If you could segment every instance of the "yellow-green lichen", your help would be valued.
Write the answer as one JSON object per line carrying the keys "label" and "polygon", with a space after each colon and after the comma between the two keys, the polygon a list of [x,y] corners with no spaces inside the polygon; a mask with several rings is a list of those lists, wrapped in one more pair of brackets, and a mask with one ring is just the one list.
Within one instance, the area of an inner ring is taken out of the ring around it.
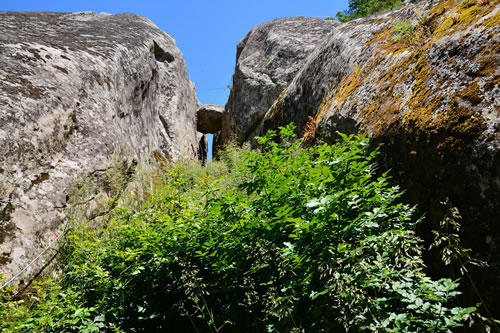
{"label": "yellow-green lichen", "polygon": [[[496,8],[500,0],[483,1],[471,0],[466,1],[461,1],[457,7],[454,3],[454,1],[445,1],[443,4],[449,13],[438,25],[433,33],[434,40],[445,35],[450,35],[461,29],[465,29],[473,25],[489,14]],[[498,24],[498,16],[495,15],[480,25],[487,26]]]}
{"label": "yellow-green lichen", "polygon": [[495,15],[493,15],[487,19],[482,22],[481,25],[483,27],[486,29],[491,29],[489,28],[495,27],[500,25],[500,16],[497,12]]}
{"label": "yellow-green lichen", "polygon": [[375,137],[383,135],[389,135],[393,134],[397,127],[399,121],[400,105],[393,101],[389,100],[381,106],[376,103],[372,104],[362,112],[364,120],[362,128],[360,130],[361,133],[369,133]]}
{"label": "yellow-green lichen", "polygon": [[[436,131],[434,112],[439,109],[442,105],[444,99],[441,95],[437,94],[419,105],[417,104],[412,104],[408,110],[404,114],[402,120],[402,125],[405,131],[412,133],[426,133],[430,134]],[[428,93],[427,91],[425,95]]]}
{"label": "yellow-green lichen", "polygon": [[348,96],[353,92],[363,83],[363,79],[359,79],[359,76],[361,67],[358,65],[352,73],[348,76],[344,77],[340,84],[337,95],[336,94],[335,98],[338,104],[342,103],[346,98]]}
{"label": "yellow-green lichen", "polygon": [[321,103],[314,117],[315,121],[318,121],[326,111],[330,109],[334,100],[337,103],[335,108],[333,111],[334,114],[339,108],[341,103],[362,85],[363,81],[363,75],[360,75],[361,71],[361,66],[357,65],[351,74],[344,76],[341,81],[338,85],[333,85],[329,93],[326,94]]}
{"label": "yellow-green lichen", "polygon": [[[334,99],[333,96],[332,97],[330,93],[327,93],[323,99],[314,117],[314,120],[317,121],[321,118],[326,111],[326,110],[330,109]],[[335,88],[331,88],[330,91],[334,89]]]}
{"label": "yellow-green lichen", "polygon": [[478,80],[473,80],[475,81],[470,82],[465,88],[460,91],[459,92],[458,96],[474,105],[480,104],[482,102],[482,98],[480,88],[478,82]]}
{"label": "yellow-green lichen", "polygon": [[446,110],[436,118],[433,125],[437,128],[446,129],[448,133],[457,137],[469,136],[473,136],[475,137],[481,135],[486,129],[486,125],[483,117],[475,110],[460,106],[453,109]]}
{"label": "yellow-green lichen", "polygon": [[498,55],[494,54],[495,55],[489,55],[480,57],[478,60],[480,67],[479,71],[480,70],[479,74],[484,77],[489,77],[493,78],[494,76],[498,76],[498,66],[499,62]]}
{"label": "yellow-green lichen", "polygon": [[[398,115],[401,111],[399,98],[394,91],[396,84],[404,83],[406,75],[410,73],[414,81],[412,88],[412,95],[406,102],[405,112],[401,117],[402,126],[407,132],[432,134],[430,133],[445,132],[457,136],[477,136],[485,130],[484,120],[475,110],[456,105],[446,107],[446,99],[439,94],[438,87],[442,88],[448,84],[443,78],[435,78],[436,72],[430,68],[426,58],[426,52],[437,37],[442,36],[445,32],[450,33],[467,24],[472,24],[478,17],[471,18],[471,14],[475,13],[484,16],[491,12],[498,0],[487,4],[481,3],[461,4],[455,10],[451,11],[457,3],[453,1],[444,1],[432,10],[428,14],[419,24],[431,27],[435,25],[443,14],[450,13],[432,33],[434,37],[424,40],[425,44],[418,48],[412,50],[407,48],[404,44],[389,40],[378,49],[397,53],[402,50],[409,50],[411,54],[395,63],[384,73],[380,75],[378,83],[379,93],[367,107],[361,110],[364,126],[363,130],[368,131],[375,135],[388,134],[398,121]],[[473,105],[481,104],[481,92],[478,84],[475,80],[462,90],[459,95]],[[494,56],[483,56],[480,62],[482,76],[491,76],[495,77],[496,69]],[[439,84],[430,84],[433,80]],[[385,30],[386,37],[389,30]],[[460,17],[454,14],[459,13]],[[440,112],[443,108],[447,109]]]}
{"label": "yellow-green lichen", "polygon": [[269,118],[274,121],[278,124],[282,124],[284,123],[285,111],[285,107],[284,107],[282,99],[281,98],[271,107],[269,115],[270,114]]}
{"label": "yellow-green lichen", "polygon": [[[396,86],[400,84],[404,84],[406,77],[405,73],[408,69],[408,62],[399,60],[385,71],[380,74],[376,85],[378,89],[377,93],[373,94],[373,98],[366,106],[362,106],[359,112],[360,116],[363,120],[363,125],[360,132],[369,133],[374,136],[386,134],[390,134],[394,131],[399,120],[401,98],[396,90]],[[378,55],[371,60],[373,66],[380,64],[383,60],[382,56]]]}
{"label": "yellow-green lichen", "polygon": [[[455,0],[448,0],[441,2],[424,15],[419,17],[419,34],[412,39],[410,43],[390,39],[396,30],[391,26],[381,29],[365,42],[365,46],[375,46],[374,54],[368,63],[358,67],[327,94],[318,109],[315,120],[320,120],[326,110],[332,109],[332,104],[336,102],[333,114],[340,108],[342,103],[359,89],[373,69],[392,61],[387,70],[382,71],[375,86],[378,89],[370,94],[371,98],[366,104],[359,107],[359,113],[363,126],[360,130],[375,136],[390,134],[401,125],[407,134],[429,136],[437,133],[442,143],[458,145],[464,137],[476,137],[482,134],[486,128],[485,121],[474,108],[482,99],[482,90],[489,89],[498,84],[497,65],[497,57],[495,51],[495,41],[491,41],[481,46],[482,51],[469,60],[479,64],[479,72],[475,75],[480,75],[487,80],[479,86],[478,80],[472,81],[464,88],[456,93],[461,99],[461,104],[457,103],[457,99],[443,96],[441,92],[451,86],[451,78],[439,76],[437,71],[430,66],[427,60],[427,52],[438,38],[467,28],[475,22],[490,25],[493,18],[481,21],[480,19],[491,13],[500,0],[459,2]],[[411,96],[405,101],[398,87],[406,88],[411,81]],[[456,70],[464,70],[452,58],[447,64]],[[409,53],[391,59],[390,53],[394,55],[405,51]],[[458,51],[465,51],[458,46]],[[465,100],[469,106],[463,104]]]}
{"label": "yellow-green lichen", "polygon": [[485,120],[478,111],[460,105],[455,98],[451,100],[443,111],[436,113],[435,111],[439,109],[442,105],[444,100],[440,95],[436,95],[426,106],[412,109],[406,112],[402,121],[404,129],[409,133],[431,135],[446,135],[446,140],[441,143],[441,147],[446,142],[445,146],[450,146],[452,142],[454,146],[462,142],[462,138],[479,137],[486,129],[486,125]]}
{"label": "yellow-green lichen", "polygon": [[386,41],[392,36],[395,31],[394,27],[390,26],[387,26],[376,33],[369,39],[365,42],[365,46],[368,47],[375,44]]}
{"label": "yellow-green lichen", "polygon": [[490,90],[499,85],[500,83],[500,70],[498,65],[499,61],[497,49],[498,50],[500,46],[500,41],[491,41],[490,43],[484,46],[480,53],[476,57],[475,61],[479,64],[479,75],[486,80],[483,87],[486,90]]}
{"label": "yellow-green lichen", "polygon": [[378,48],[380,51],[389,52],[396,54],[414,48],[420,48],[430,40],[436,40],[446,35],[450,35],[459,30],[464,30],[476,23],[486,28],[497,26],[500,20],[499,15],[494,15],[483,21],[480,19],[491,13],[496,7],[500,0],[482,1],[476,1],[472,0],[466,1],[449,0],[443,1],[423,15],[418,14],[418,19],[414,24],[414,29],[402,38],[390,38],[395,36],[396,30],[393,26],[388,26],[375,34],[365,43],[366,47],[376,44],[381,44]]}

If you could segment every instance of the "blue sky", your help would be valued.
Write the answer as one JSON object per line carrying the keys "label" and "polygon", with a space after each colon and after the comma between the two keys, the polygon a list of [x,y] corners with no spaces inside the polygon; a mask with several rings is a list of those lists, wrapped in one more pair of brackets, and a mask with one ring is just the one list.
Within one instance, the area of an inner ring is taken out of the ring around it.
{"label": "blue sky", "polygon": [[252,0],[248,1],[228,0],[166,0],[162,1],[136,0],[113,0],[109,1],[83,0],[76,1],[68,0],[0,0],[0,11],[60,11],[64,12],[85,11],[116,13],[135,13],[149,18],[161,29],[173,36],[184,55],[190,79],[195,83],[199,100],[203,103],[213,103],[224,105],[229,94],[227,87],[230,83],[235,63],[236,45],[248,32],[254,26],[276,18],[293,16],[324,17],[331,16],[348,7],[348,0]]}

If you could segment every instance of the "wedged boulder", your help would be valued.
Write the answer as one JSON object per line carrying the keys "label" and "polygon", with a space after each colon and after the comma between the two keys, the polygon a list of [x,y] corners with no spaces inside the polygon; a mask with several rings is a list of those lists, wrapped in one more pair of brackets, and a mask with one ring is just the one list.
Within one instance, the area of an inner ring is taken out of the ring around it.
{"label": "wedged boulder", "polygon": [[276,98],[280,95],[303,65],[307,58],[334,28],[339,24],[334,21],[299,17],[277,19],[263,24],[252,29],[245,38],[238,43],[237,50],[235,72],[233,76],[233,84],[229,98],[225,108],[221,134],[217,137],[216,148],[233,139],[242,142],[252,137],[254,130]]}
{"label": "wedged boulder", "polygon": [[[405,189],[406,201],[417,204],[426,217],[418,230],[428,243],[432,238],[431,230],[437,229],[446,209],[439,203],[448,198],[450,205],[458,208],[463,217],[460,234],[462,245],[489,262],[491,267],[477,272],[470,270],[483,298],[495,316],[500,318],[500,302],[494,295],[500,294],[500,225],[498,220],[500,208],[500,101],[498,54],[500,38],[499,13],[499,1],[458,1],[447,0],[438,2],[427,1],[395,11],[334,26],[332,32],[320,46],[313,50],[307,59],[297,59],[301,65],[291,82],[270,107],[263,105],[255,114],[264,114],[251,135],[261,135],[267,130],[293,121],[298,127],[297,132],[312,141],[318,139],[332,143],[337,140],[337,131],[348,133],[360,133],[371,137],[373,147],[380,146],[380,170],[392,169],[393,181]],[[430,254],[427,264],[433,273],[441,274],[450,270],[442,268],[438,254]],[[231,96],[245,101],[230,101],[225,111],[231,112],[231,105],[245,105],[251,98],[231,92]],[[235,128],[244,128],[248,122],[245,118],[238,122],[238,115],[252,110],[248,107],[238,110],[232,118],[236,120]],[[260,57],[253,62],[266,61],[263,43],[258,51],[248,50]],[[414,26],[412,31],[405,34],[395,28],[396,23]],[[466,297],[476,297],[472,286],[465,286]],[[239,83],[235,82],[233,89],[238,89]],[[263,76],[272,71],[263,70]],[[246,53],[245,48],[238,53]]]}
{"label": "wedged boulder", "polygon": [[211,133],[216,133],[220,131],[222,127],[222,119],[224,107],[214,104],[205,104],[200,107],[197,112],[197,130],[202,133],[206,134]]}
{"label": "wedged boulder", "polygon": [[[173,38],[156,27],[151,21],[133,14],[108,15],[89,12],[71,13],[29,12],[0,12],[0,125],[0,272],[8,276],[17,272],[34,258],[54,237],[54,232],[65,219],[70,185],[77,178],[85,174],[99,176],[112,168],[116,157],[148,158],[152,156],[175,160],[196,158],[199,140],[196,128],[196,112],[200,104],[196,98],[194,85],[189,81],[182,53],[178,49]],[[29,276],[42,264],[41,260],[24,272]]]}

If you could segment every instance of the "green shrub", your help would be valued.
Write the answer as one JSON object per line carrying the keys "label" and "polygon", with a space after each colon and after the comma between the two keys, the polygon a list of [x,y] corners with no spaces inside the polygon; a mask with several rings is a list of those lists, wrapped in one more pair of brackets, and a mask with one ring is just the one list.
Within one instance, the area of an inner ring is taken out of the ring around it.
{"label": "green shrub", "polygon": [[82,296],[81,291],[77,291],[73,288],[65,288],[51,280],[47,280],[43,282],[35,282],[32,288],[21,297],[13,293],[13,288],[9,288],[3,291],[0,296],[0,327],[1,331],[7,333],[30,332],[73,332],[96,333],[105,327],[104,321],[104,317],[97,315],[95,307],[87,307],[81,303]]}
{"label": "green shrub", "polygon": [[[302,148],[300,140],[293,141],[293,126],[282,128],[279,137],[272,131],[258,139],[261,151],[232,150],[230,156],[205,171],[196,165],[180,166],[165,171],[163,187],[139,208],[122,207],[115,209],[113,218],[97,228],[74,228],[59,256],[63,276],[57,296],[62,289],[71,299],[58,298],[51,308],[62,308],[69,301],[86,315],[74,325],[62,320],[65,329],[56,330],[40,325],[37,332],[78,331],[77,327],[89,327],[90,323],[103,324],[107,331],[144,332],[351,332],[374,331],[401,332],[446,332],[460,325],[474,308],[450,308],[446,305],[457,295],[457,282],[448,279],[432,280],[423,273],[420,242],[413,231],[417,221],[412,219],[413,209],[399,202],[400,190],[387,184],[387,174],[374,178],[376,152],[367,153],[367,138],[341,135],[339,144]],[[48,309],[42,302],[34,301],[35,318]],[[66,310],[65,318],[73,318],[72,310]],[[23,320],[33,315],[27,312]]]}

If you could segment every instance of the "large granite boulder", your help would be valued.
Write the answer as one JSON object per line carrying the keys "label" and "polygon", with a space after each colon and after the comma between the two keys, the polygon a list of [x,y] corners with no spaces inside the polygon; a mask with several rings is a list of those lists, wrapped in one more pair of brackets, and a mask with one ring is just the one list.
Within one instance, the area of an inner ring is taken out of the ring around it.
{"label": "large granite boulder", "polygon": [[[127,14],[110,15],[89,12],[71,13],[29,12],[0,12],[0,252],[0,272],[9,276],[25,267],[54,237],[54,232],[65,219],[70,184],[79,176],[101,174],[113,167],[113,158],[131,156],[137,160],[152,156],[174,160],[196,158],[200,136],[196,129],[196,111],[200,105],[196,97],[194,85],[189,81],[182,53],[178,49],[173,38],[159,29],[150,21],[137,15]],[[23,273],[29,275],[41,266],[42,259]]]}
{"label": "large granite boulder", "polygon": [[[496,316],[500,318],[500,303],[495,295],[500,294],[500,226],[499,221],[500,201],[500,73],[498,49],[500,44],[499,1],[423,1],[392,12],[331,26],[332,32],[313,48],[306,60],[301,57],[296,61],[300,68],[273,103],[254,104],[255,98],[238,92],[239,87],[254,85],[253,79],[238,74],[241,55],[238,61],[231,98],[226,106],[231,128],[247,129],[250,117],[258,120],[252,123],[252,129],[240,136],[241,130],[234,131],[237,136],[246,140],[267,130],[293,121],[298,126],[297,131],[311,141],[320,140],[332,143],[337,139],[337,132],[365,134],[371,138],[373,147],[380,146],[380,170],[392,169],[393,182],[399,184],[406,190],[406,201],[417,204],[426,217],[418,231],[428,243],[432,238],[431,230],[437,229],[446,211],[441,202],[449,197],[449,205],[457,207],[462,215],[461,244],[490,263],[490,267],[479,272],[469,269],[484,299]],[[237,54],[255,54],[254,64],[267,61],[265,43],[250,45],[242,43]],[[439,275],[450,270],[443,269],[438,255],[430,254],[427,262],[431,271]],[[307,34],[308,26],[290,18],[279,22],[286,23]],[[275,68],[256,67],[263,78],[275,72]],[[477,296],[472,285],[468,285],[467,296]],[[294,63],[285,56],[286,63]],[[279,52],[286,54],[286,48]]]}
{"label": "large granite boulder", "polygon": [[222,127],[222,119],[224,107],[220,106],[216,104],[206,104],[201,106],[197,113],[197,129],[199,132],[207,134],[210,133],[214,134],[220,131]]}
{"label": "large granite boulder", "polygon": [[233,139],[241,142],[254,137],[255,128],[260,122],[268,109],[276,99],[284,90],[303,65],[310,54],[338,24],[335,21],[295,17],[289,18],[277,19],[253,28],[244,39],[239,42],[237,48],[236,63],[232,89],[226,106],[222,124],[222,130],[215,145],[219,146]]}

